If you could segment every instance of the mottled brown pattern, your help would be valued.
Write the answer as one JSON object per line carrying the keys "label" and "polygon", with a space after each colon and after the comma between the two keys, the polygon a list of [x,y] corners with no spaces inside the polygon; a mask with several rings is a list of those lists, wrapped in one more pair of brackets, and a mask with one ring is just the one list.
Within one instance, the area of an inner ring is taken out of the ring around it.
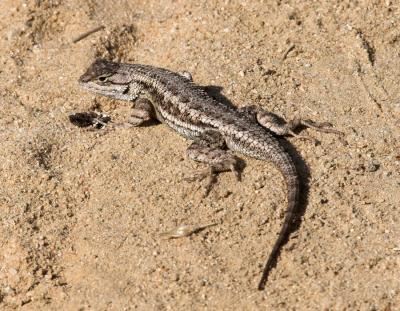
{"label": "mottled brown pattern", "polygon": [[[263,289],[271,269],[288,234],[299,199],[299,181],[295,166],[291,158],[285,151],[271,132],[257,122],[256,116],[245,110],[237,110],[213,99],[200,87],[196,85],[183,76],[168,70],[144,65],[132,64],[120,64],[102,60],[96,60],[79,81],[90,91],[90,84],[87,77],[92,77],[90,82],[96,84],[93,91],[101,94],[101,83],[96,83],[98,80],[94,73],[102,74],[107,73],[114,79],[120,80],[120,77],[129,77],[130,83],[139,83],[144,86],[143,93],[150,98],[158,119],[189,139],[195,140],[188,150],[188,154],[192,159],[209,164],[212,171],[235,170],[236,158],[224,149],[227,148],[258,159],[273,162],[280,170],[285,178],[288,191],[288,206],[282,228],[269,256],[258,289]],[[221,138],[225,142],[223,147],[220,143]],[[110,96],[108,90],[104,94]]]}

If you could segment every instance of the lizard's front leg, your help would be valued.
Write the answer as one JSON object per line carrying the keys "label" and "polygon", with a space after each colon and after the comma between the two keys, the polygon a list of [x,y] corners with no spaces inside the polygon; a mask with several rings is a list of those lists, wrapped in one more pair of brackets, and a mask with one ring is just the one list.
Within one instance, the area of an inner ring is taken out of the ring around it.
{"label": "lizard's front leg", "polygon": [[201,134],[201,136],[195,140],[193,142],[187,149],[187,153],[190,158],[196,161],[208,164],[208,168],[190,178],[190,180],[203,179],[208,176],[209,180],[206,186],[204,196],[207,196],[216,180],[216,174],[219,172],[230,171],[234,172],[236,177],[239,178],[237,167],[238,160],[231,152],[226,150],[226,145],[225,140],[219,132],[214,130],[207,130]]}
{"label": "lizard's front leg", "polygon": [[337,130],[333,129],[331,124],[326,122],[322,123],[314,122],[310,120],[295,119],[287,122],[282,118],[278,116],[259,107],[253,106],[247,106],[239,109],[240,112],[244,114],[249,118],[256,121],[261,125],[277,135],[282,136],[290,134],[291,135],[298,138],[311,140],[315,141],[315,139],[311,137],[307,136],[299,135],[294,132],[295,129],[301,126],[309,127],[321,132],[338,134],[339,135],[343,135],[343,133]]}
{"label": "lizard's front leg", "polygon": [[134,104],[131,115],[126,122],[118,123],[114,124],[113,128],[125,128],[136,127],[142,125],[148,121],[157,119],[155,114],[154,107],[150,100],[146,98],[141,98],[141,97],[134,101]]}
{"label": "lizard's front leg", "polygon": [[149,100],[145,98],[140,98],[135,101],[133,111],[132,109],[132,114],[128,121],[129,124],[133,126],[137,126],[141,125],[147,121],[151,120],[156,119],[155,113],[154,111],[154,107],[150,100]]}

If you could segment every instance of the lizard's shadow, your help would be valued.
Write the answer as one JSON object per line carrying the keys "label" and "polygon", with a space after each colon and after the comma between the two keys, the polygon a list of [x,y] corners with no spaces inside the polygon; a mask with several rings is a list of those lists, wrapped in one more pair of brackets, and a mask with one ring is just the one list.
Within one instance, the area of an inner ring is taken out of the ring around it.
{"label": "lizard's shadow", "polygon": [[219,86],[213,85],[206,85],[208,86],[203,86],[204,91],[211,97],[230,108],[236,109],[238,108],[234,105],[232,103],[228,98],[224,96],[221,92],[223,89],[224,88]]}
{"label": "lizard's shadow", "polygon": [[[310,172],[308,167],[305,161],[293,144],[284,138],[277,136],[276,137],[288,153],[292,158],[294,162],[299,176],[300,182],[300,192],[299,203],[295,211],[294,211],[297,216],[295,221],[292,225],[285,239],[284,245],[286,244],[292,233],[298,230],[301,224],[301,217],[305,214],[306,208],[308,204],[309,188]],[[220,92],[224,89],[222,87],[213,85],[204,86],[204,89],[207,94],[216,100],[233,109],[237,109],[236,105],[233,105],[231,101]],[[245,165],[244,161],[239,162],[239,169],[242,170],[244,169]],[[271,267],[272,269],[276,264],[276,260],[279,254],[276,255],[275,261]],[[275,136],[273,132],[271,134]]]}

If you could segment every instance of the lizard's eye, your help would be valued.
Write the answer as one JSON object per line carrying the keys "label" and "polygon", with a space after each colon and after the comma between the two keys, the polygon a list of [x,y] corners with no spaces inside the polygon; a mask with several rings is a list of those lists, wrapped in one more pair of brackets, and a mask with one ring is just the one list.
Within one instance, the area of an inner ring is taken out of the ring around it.
{"label": "lizard's eye", "polygon": [[101,76],[97,78],[99,79],[98,80],[101,82],[106,82],[107,80],[107,76]]}

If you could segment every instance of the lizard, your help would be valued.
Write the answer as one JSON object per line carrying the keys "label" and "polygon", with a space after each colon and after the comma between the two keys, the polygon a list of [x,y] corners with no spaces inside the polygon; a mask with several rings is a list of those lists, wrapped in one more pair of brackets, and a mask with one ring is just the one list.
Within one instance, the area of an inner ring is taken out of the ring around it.
{"label": "lizard", "polygon": [[272,162],[282,173],[286,182],[287,192],[287,206],[284,219],[277,238],[268,257],[258,287],[259,291],[264,289],[270,272],[274,267],[282,247],[289,235],[291,226],[294,222],[296,209],[299,204],[300,185],[299,176],[292,158],[285,150],[279,141],[278,136],[291,135],[306,139],[310,137],[297,135],[294,131],[299,126],[314,128],[319,131],[339,134],[343,134],[332,128],[331,123],[319,123],[308,120],[296,119],[286,122],[280,117],[257,106],[248,106],[237,108],[217,100],[206,92],[204,88],[194,83],[190,72],[176,72],[148,65],[119,63],[97,58],[79,79],[80,86],[89,91],[119,100],[134,102],[130,124],[135,127],[154,119],[165,124],[192,142],[186,151],[189,158],[207,165],[207,173],[199,174],[198,178],[211,177],[205,193],[208,193],[214,176],[220,172],[231,171],[239,178],[236,152],[256,159]]}

